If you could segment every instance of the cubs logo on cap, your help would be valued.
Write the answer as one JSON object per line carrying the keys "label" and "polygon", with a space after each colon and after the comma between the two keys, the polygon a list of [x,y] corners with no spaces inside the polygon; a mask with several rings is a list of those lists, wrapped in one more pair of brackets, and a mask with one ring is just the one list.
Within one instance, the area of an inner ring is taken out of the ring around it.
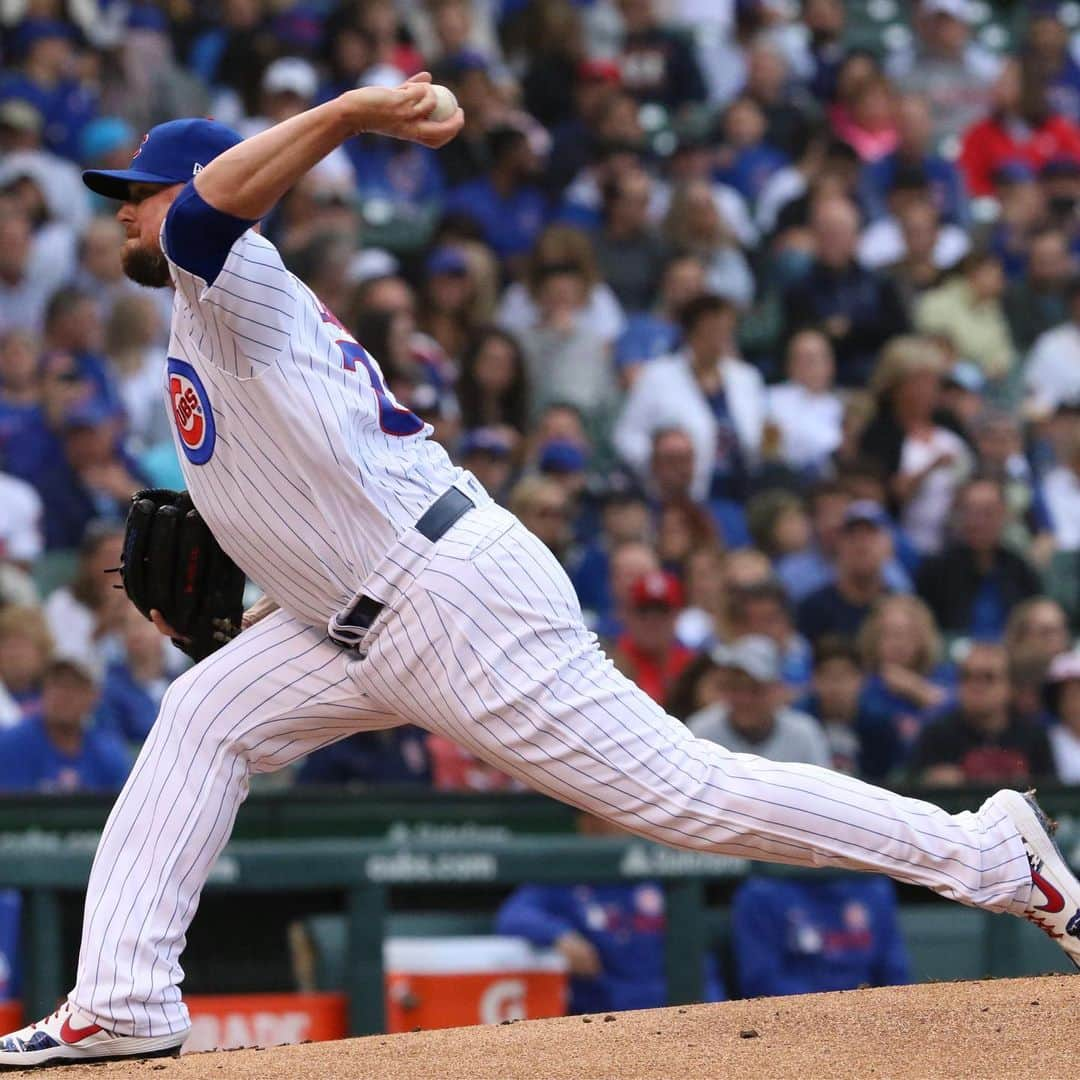
{"label": "cubs logo on cap", "polygon": [[181,447],[189,462],[196,465],[205,464],[213,454],[216,438],[214,418],[209,398],[198,374],[190,364],[175,358],[169,358],[167,368],[168,386],[170,401]]}

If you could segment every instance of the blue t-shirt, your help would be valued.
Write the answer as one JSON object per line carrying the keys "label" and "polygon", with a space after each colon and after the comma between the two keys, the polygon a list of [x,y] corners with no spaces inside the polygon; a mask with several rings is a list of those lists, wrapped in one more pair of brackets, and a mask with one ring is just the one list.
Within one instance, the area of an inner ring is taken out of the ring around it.
{"label": "blue t-shirt", "polygon": [[[897,764],[905,762],[923,730],[931,720],[938,716],[952,705],[951,694],[939,707],[931,709],[920,709],[914,703],[890,689],[879,674],[873,672],[867,678],[862,691],[861,705],[872,713],[888,718],[895,734],[902,761]],[[943,689],[951,690],[953,681],[949,669],[942,667],[930,673],[928,677],[931,682]]]}
{"label": "blue t-shirt", "polygon": [[761,143],[739,151],[730,165],[715,172],[714,177],[718,182],[731,186],[743,196],[751,204],[755,203],[765,185],[771,176],[789,163],[786,155],[767,143]]}
{"label": "blue t-shirt", "polygon": [[135,680],[126,662],[113,662],[107,669],[97,713],[97,726],[102,730],[111,732],[126,743],[141,744],[147,736],[156,718],[167,681],[162,679],[159,686],[147,686]]}
{"label": "blue t-shirt", "polygon": [[[964,183],[956,165],[939,156],[929,154],[919,163],[927,178],[934,203],[943,221],[965,226],[969,217]],[[860,180],[860,201],[870,220],[876,220],[888,215],[888,198],[896,172],[901,163],[899,155],[895,152],[863,166]]]}
{"label": "blue t-shirt", "polygon": [[[506,900],[496,916],[496,933],[525,937],[536,946],[549,947],[563,934],[573,930],[587,939],[597,950],[602,964],[599,976],[571,978],[570,1012],[583,1013],[658,1007],[668,1004],[665,949],[666,935],[665,898],[661,882],[643,881],[635,883],[561,886],[522,886]],[[725,999],[714,958],[708,956],[705,965],[705,1002]]]}
{"label": "blue t-shirt", "polygon": [[48,737],[43,720],[32,717],[0,733],[0,792],[27,792],[118,791],[126,780],[130,764],[127,752],[115,735],[92,728],[84,732],[82,745],[77,755],[69,755],[58,750]]}
{"label": "blue t-shirt", "polygon": [[63,450],[61,442],[48,426],[44,412],[39,405],[14,404],[0,401],[0,469],[31,483],[38,469],[52,467],[63,461]]}
{"label": "blue t-shirt", "polygon": [[89,352],[74,353],[75,366],[80,377],[92,386],[94,400],[112,413],[119,414],[123,409],[123,402],[114,378],[109,369],[109,363],[105,358]]}
{"label": "blue t-shirt", "polygon": [[391,785],[414,784],[430,784],[430,763],[426,746],[426,733],[412,726],[402,726],[384,731],[358,733],[313,753],[303,763],[297,775],[297,784],[342,785],[352,783]]}
{"label": "blue t-shirt", "polygon": [[[847,727],[853,737],[850,748],[845,746],[842,752],[843,762],[837,761],[837,753],[834,745],[834,767],[853,772],[861,778],[880,781],[901,767],[905,759],[903,750],[889,717],[870,708],[864,698],[860,697],[856,714]],[[835,734],[826,726],[819,696],[810,694],[797,702],[796,708],[812,716],[824,725],[831,742]]]}
{"label": "blue t-shirt", "polygon": [[996,573],[992,573],[984,577],[972,601],[969,628],[970,635],[976,639],[985,640],[997,639],[1003,633],[1008,613],[1005,605],[1000,582]]}
{"label": "blue t-shirt", "polygon": [[444,180],[441,166],[435,152],[425,147],[388,138],[370,138],[351,139],[343,146],[356,171],[359,196],[363,199],[382,198],[396,205],[422,206],[441,198],[444,192]]}
{"label": "blue t-shirt", "polygon": [[608,549],[602,540],[598,539],[576,549],[567,564],[566,569],[583,611],[592,623],[607,616],[611,612],[612,602],[609,579],[610,563]]}
{"label": "blue t-shirt", "polygon": [[733,896],[731,931],[740,993],[746,997],[785,995],[903,984],[911,981],[907,954],[897,920],[895,888],[886,878],[840,877],[816,878],[753,877],[742,884]]}
{"label": "blue t-shirt", "polygon": [[797,625],[800,632],[812,644],[824,635],[837,635],[853,638],[870,612],[873,604],[859,605],[849,602],[840,592],[835,583],[830,583],[811,594],[798,606]]}
{"label": "blue t-shirt", "polygon": [[[43,518],[46,550],[77,548],[81,542],[90,521],[101,520],[122,525],[128,509],[127,501],[117,499],[105,492],[91,490],[85,486],[65,458],[61,457],[36,470],[29,479],[37,490],[43,504],[44,513]],[[116,458],[140,486],[146,486],[144,476],[138,464],[118,445],[115,451]]]}
{"label": "blue t-shirt", "polygon": [[497,193],[488,177],[481,177],[456,187],[449,193],[444,206],[444,213],[458,212],[474,220],[483,232],[485,240],[502,259],[527,252],[532,246],[544,225],[546,214],[546,206],[544,196],[539,189],[531,185],[522,187],[504,197]]}
{"label": "blue t-shirt", "polygon": [[628,316],[625,329],[616,341],[614,349],[614,360],[617,367],[621,368],[637,363],[646,362],[672,353],[678,348],[681,341],[681,330],[673,323],[656,315],[645,313],[639,313]]}
{"label": "blue t-shirt", "polygon": [[54,87],[46,87],[32,81],[26,75],[16,72],[6,77],[0,85],[0,100],[19,99],[29,102],[40,112],[44,120],[43,140],[47,148],[74,161],[80,161],[80,138],[83,128],[96,116],[97,100],[78,79],[63,79]]}
{"label": "blue t-shirt", "polygon": [[1049,78],[1047,88],[1048,104],[1053,112],[1064,116],[1076,123],[1080,121],[1080,68],[1072,57],[1067,55],[1057,73]]}
{"label": "blue t-shirt", "polygon": [[751,546],[751,538],[747,522],[744,502],[721,497],[708,499],[707,506],[714,524],[723,540],[725,547],[730,550]]}

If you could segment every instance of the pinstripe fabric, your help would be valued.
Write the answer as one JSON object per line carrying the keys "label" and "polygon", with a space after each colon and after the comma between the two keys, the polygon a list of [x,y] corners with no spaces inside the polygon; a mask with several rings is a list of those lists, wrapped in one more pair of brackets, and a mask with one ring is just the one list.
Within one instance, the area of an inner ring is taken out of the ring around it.
{"label": "pinstripe fabric", "polygon": [[[737,755],[694,737],[614,668],[582,624],[576,600],[565,574],[543,544],[493,505],[469,515],[441,542],[410,585],[401,581],[397,611],[367,644],[369,657],[356,669],[376,697],[408,719],[447,736],[538,789],[664,843],[800,865],[874,870],[933,889],[953,899],[997,910],[1014,910],[1030,893],[1029,866],[1016,830],[999,814],[949,814],[925,802],[905,798],[828,770]],[[478,550],[467,550],[484,518],[497,540],[480,539]]]}
{"label": "pinstripe fabric", "polygon": [[447,736],[540,791],[611,820],[640,835],[673,845],[799,865],[871,870],[928,887],[952,899],[1000,911],[1018,911],[1031,895],[1030,869],[1016,828],[993,809],[955,815],[817,767],[770,762],[698,740],[614,669],[581,622],[580,610],[566,575],[540,541],[489,500],[460,519],[436,545],[410,530],[374,566],[362,589],[387,603],[365,642],[365,660],[280,611],[183,676],[166,695],[160,717],[107,824],[91,875],[74,1003],[107,1028],[126,1034],[155,1035],[185,1028],[179,958],[202,885],[229,834],[251,772],[274,769],[350,732],[410,721]]}
{"label": "pinstripe fabric", "polygon": [[272,771],[353,732],[394,726],[399,720],[357,688],[349,673],[356,660],[325,635],[279,610],[176,680],[165,696],[158,719],[107,822],[89,880],[76,987],[70,998],[110,1030],[126,1034],[149,1030],[158,1035],[186,1029],[189,1025],[178,987],[183,975],[178,959],[205,879],[228,837],[252,773]]}
{"label": "pinstripe fabric", "polygon": [[[176,287],[169,355],[193,367],[206,391],[216,434],[213,451],[205,462],[192,463],[174,424],[174,438],[188,491],[224,549],[266,593],[298,618],[320,626],[345,605],[377,560],[461,474],[438,445],[428,441],[429,425],[414,435],[393,435],[383,430],[378,398],[369,372],[345,361],[339,342],[353,340],[331,318],[311,291],[285,268],[274,245],[250,230],[236,241],[217,279],[211,284],[171,262]],[[176,407],[167,380],[165,390],[170,411]]]}

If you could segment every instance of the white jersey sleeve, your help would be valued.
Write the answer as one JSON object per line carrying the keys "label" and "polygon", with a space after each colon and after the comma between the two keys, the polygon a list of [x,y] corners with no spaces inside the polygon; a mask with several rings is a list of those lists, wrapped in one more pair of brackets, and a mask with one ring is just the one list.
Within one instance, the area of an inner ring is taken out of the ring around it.
{"label": "white jersey sleeve", "polygon": [[204,201],[190,181],[170,208],[162,227],[161,244],[169,263],[171,276],[192,323],[189,333],[202,339],[202,351],[218,369],[243,380],[263,374],[287,347],[297,319],[300,290],[295,278],[287,271],[275,246],[251,229],[255,223],[223,213]]}

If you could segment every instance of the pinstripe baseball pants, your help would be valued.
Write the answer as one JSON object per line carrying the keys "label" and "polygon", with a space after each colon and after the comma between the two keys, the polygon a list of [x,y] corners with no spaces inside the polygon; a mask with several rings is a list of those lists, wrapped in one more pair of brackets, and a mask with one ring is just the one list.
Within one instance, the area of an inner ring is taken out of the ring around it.
{"label": "pinstripe baseball pants", "polygon": [[228,838],[251,773],[275,770],[350,733],[410,722],[447,736],[541,792],[616,822],[632,832],[673,845],[793,864],[877,871],[930,888],[952,899],[998,911],[1021,911],[1031,892],[1029,866],[1016,829],[992,809],[955,815],[818,767],[770,762],[698,740],[616,670],[584,627],[573,588],[552,554],[505,511],[490,502],[467,513],[435,545],[411,530],[370,575],[360,591],[386,604],[363,642],[364,658],[337,645],[325,633],[279,610],[177,680],[165,697],[158,720],[109,818],[96,855],[88,889],[74,1004],[111,1030],[145,1037],[183,1030],[190,1024],[180,993],[180,955],[206,876]]}

